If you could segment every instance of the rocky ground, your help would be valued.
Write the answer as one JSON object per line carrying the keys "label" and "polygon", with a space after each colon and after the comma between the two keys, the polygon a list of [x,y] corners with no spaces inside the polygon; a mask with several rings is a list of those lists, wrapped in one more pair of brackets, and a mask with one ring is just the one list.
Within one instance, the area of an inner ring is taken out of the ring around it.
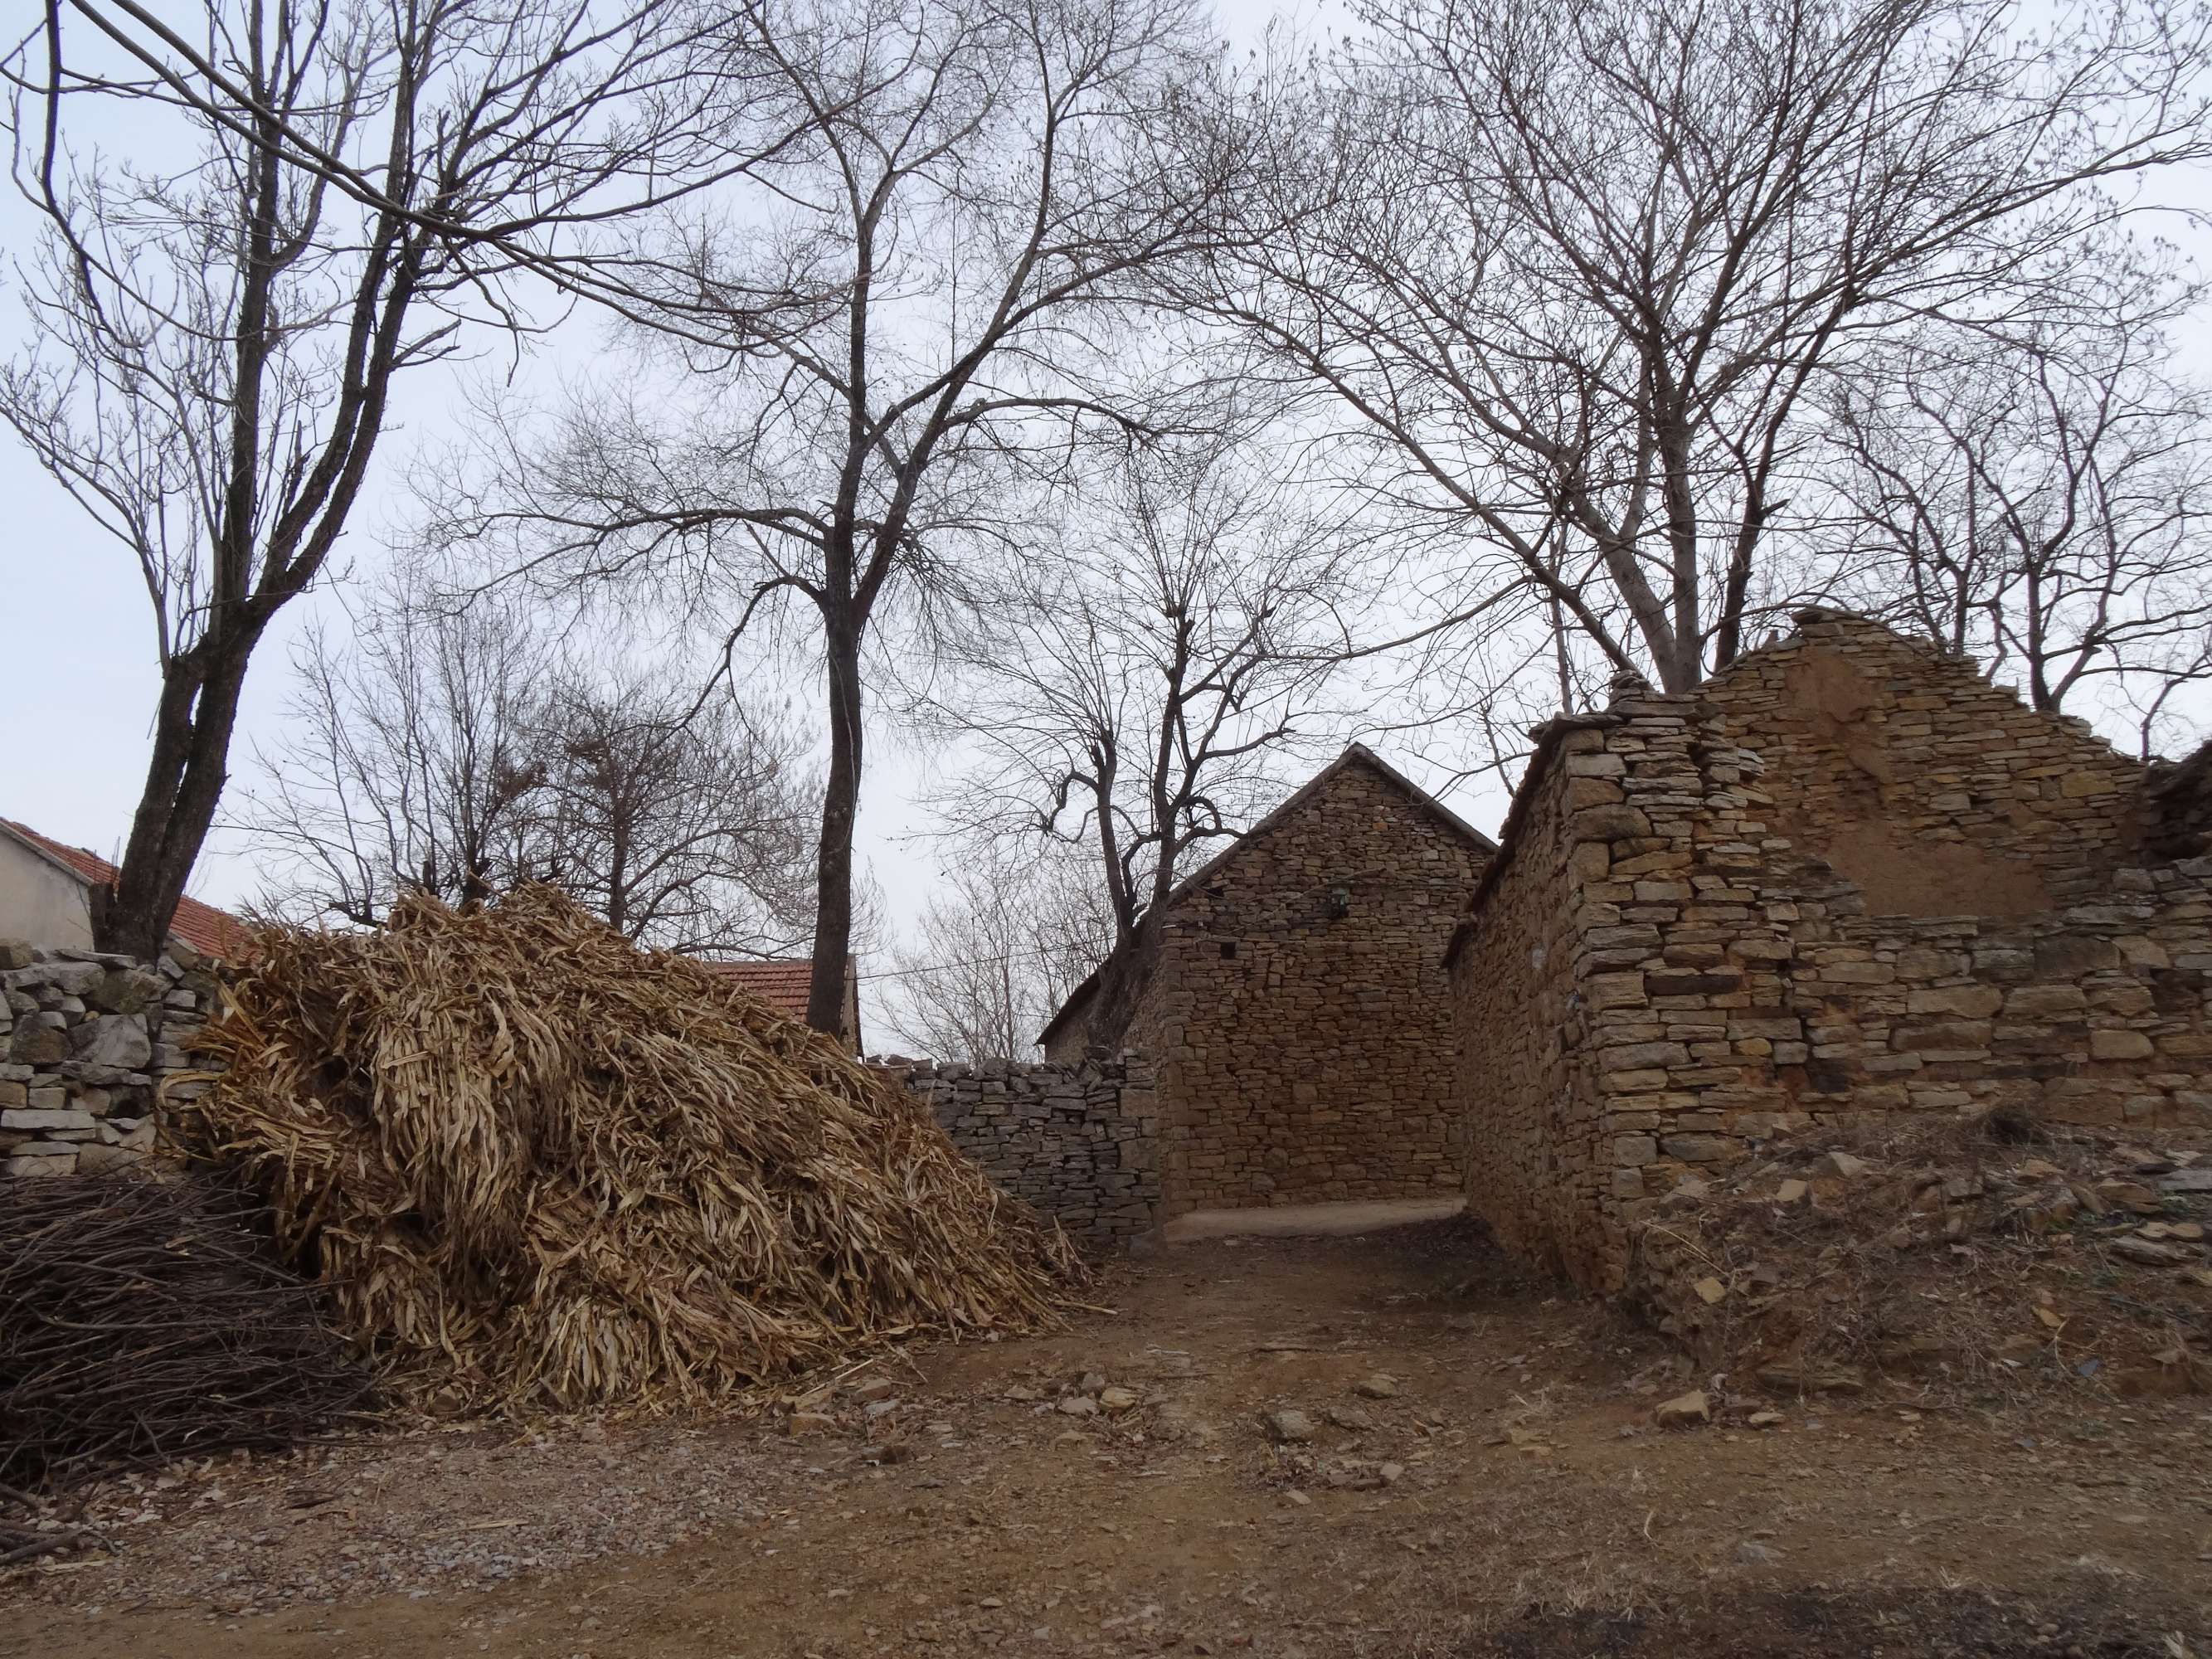
{"label": "rocky ground", "polygon": [[[1360,1239],[1190,1246],[1110,1269],[1070,1330],[1053,1338],[912,1351],[755,1417],[572,1420],[531,1431],[432,1424],[282,1459],[180,1468],[101,1491],[89,1513],[113,1553],[58,1559],[0,1579],[0,1654],[238,1659],[303,1655],[788,1656],[1205,1654],[1430,1656],[1467,1654],[2212,1654],[2212,1398],[2115,1396],[2091,1377],[2020,1393],[1886,1383],[1814,1401],[1739,1394],[1602,1308],[1521,1279],[1473,1230],[1454,1224]],[[1656,1407],[1703,1391],[1711,1420],[1662,1429]]]}
{"label": "rocky ground", "polygon": [[2070,1376],[2091,1378],[2118,1398],[2212,1391],[2212,1155],[2202,1146],[2138,1146],[2086,1130],[2045,1129],[2024,1119],[1893,1115],[1849,1138],[1779,1138],[1722,1180],[1685,1179],[1650,1218],[1632,1269],[1628,1299],[1711,1369],[1774,1389],[1855,1389],[1876,1374],[1923,1376],[1946,1397],[2051,1389]]}

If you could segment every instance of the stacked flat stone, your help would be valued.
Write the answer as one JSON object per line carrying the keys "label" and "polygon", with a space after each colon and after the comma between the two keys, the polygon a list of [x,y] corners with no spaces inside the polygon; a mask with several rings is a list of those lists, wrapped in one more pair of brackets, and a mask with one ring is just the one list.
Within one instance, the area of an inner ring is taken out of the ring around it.
{"label": "stacked flat stone", "polygon": [[[180,944],[152,964],[127,956],[66,949],[46,950],[0,939],[0,1175],[27,1176],[105,1173],[143,1160],[155,1145],[158,1097],[167,1073],[198,1067],[189,1046],[215,1006],[217,985],[201,957]],[[205,1085],[184,1081],[168,1085],[169,1098],[192,1098]]]}
{"label": "stacked flat stone", "polygon": [[1115,1060],[1064,1064],[890,1062],[885,1067],[926,1101],[957,1148],[1006,1191],[1056,1218],[1078,1244],[1097,1254],[1113,1250],[1157,1226],[1162,1194],[1158,1113],[1150,1066],[1133,1054]]}
{"label": "stacked flat stone", "polygon": [[1340,764],[1178,890],[1166,920],[1159,960],[1146,983],[1121,1041],[1155,1060],[1167,1133],[1168,1212],[1448,1195],[1460,1186],[1459,1124],[1452,1111],[1451,1008],[1443,951],[1487,851],[1376,766],[1359,761]]}
{"label": "stacked flat stone", "polygon": [[[2035,714],[1948,659],[1858,619],[1813,611],[1799,639],[1688,696],[1626,688],[1607,711],[1544,727],[1504,841],[1454,948],[1462,1108],[1468,1121],[1468,1198],[1506,1242],[1594,1287],[1619,1286],[1633,1231],[1683,1180],[1707,1178],[1778,1134],[1878,1124],[1887,1113],[2022,1108],[2051,1121],[2169,1133],[2212,1130],[2212,860],[2154,864],[2126,836],[2148,775],[2066,721]],[[1950,863],[1957,878],[1929,887],[1907,872],[1855,881],[1839,868],[1873,847]],[[1992,697],[2031,720],[1995,719]]]}
{"label": "stacked flat stone", "polygon": [[2009,688],[1990,682],[1970,657],[1938,651],[1849,611],[1805,608],[1790,638],[1740,658],[1693,695],[1721,720],[1729,742],[1759,757],[1771,792],[1763,817],[1801,854],[1819,857],[1860,890],[1871,914],[1939,914],[1958,910],[1969,893],[1977,915],[2034,914],[2103,894],[2113,868],[2142,860],[2151,812],[2152,769],[2098,738],[2083,720],[2034,710]]}

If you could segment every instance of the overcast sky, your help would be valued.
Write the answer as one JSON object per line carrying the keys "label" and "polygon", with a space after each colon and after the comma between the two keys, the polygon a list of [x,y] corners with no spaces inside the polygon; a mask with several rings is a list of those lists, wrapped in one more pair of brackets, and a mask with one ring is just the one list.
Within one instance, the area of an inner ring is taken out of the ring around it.
{"label": "overcast sky", "polygon": [[[100,536],[11,439],[0,438],[0,500],[8,513],[0,562],[0,654],[9,716],[0,750],[0,814],[112,858],[118,852],[141,785],[156,684],[151,614],[133,562],[122,548]],[[862,857],[885,892],[895,921],[912,918],[934,864],[914,800],[920,763],[893,730],[872,730],[859,837]],[[457,383],[425,376],[410,383],[400,422],[386,434],[378,452],[378,473],[335,565],[369,571],[382,562],[385,538],[406,512],[396,482],[410,455],[449,428],[460,406]],[[253,739],[275,731],[291,682],[288,648],[310,616],[336,611],[328,587],[285,612],[249,676],[232,771],[234,789],[251,777]],[[219,904],[241,900],[256,886],[251,863],[220,835],[194,881],[195,894]],[[1274,9],[1263,0],[1226,0],[1218,10],[1237,49],[1249,49]],[[1480,828],[1495,828],[1506,800],[1493,785],[1455,792],[1449,803]],[[0,247],[21,248],[33,221],[13,192],[0,192]],[[2160,191],[2179,204],[2212,210],[2212,172]],[[0,295],[0,350],[10,349],[22,326],[20,304],[12,292]],[[593,325],[580,319],[555,348],[575,362],[592,350]],[[1339,9],[1307,0],[1294,9],[1304,28],[1322,26]],[[1380,744],[1419,778],[1433,779],[1419,758]],[[2201,266],[2212,251],[2198,231],[2187,251]],[[2212,348],[2197,346],[2196,369],[2212,374]],[[810,685],[797,700],[804,707],[817,702]]]}
{"label": "overcast sky", "polygon": [[[112,859],[118,857],[143,779],[150,717],[158,688],[151,611],[131,555],[98,532],[11,437],[0,434],[0,500],[8,512],[0,584],[0,650],[10,715],[0,759],[0,814]],[[872,729],[859,836],[860,851],[901,921],[913,915],[934,866],[913,800],[921,763],[894,730]],[[333,566],[363,574],[382,565],[386,542],[404,522],[408,505],[398,483],[410,455],[434,443],[460,414],[459,383],[431,372],[401,382],[400,418],[379,443],[375,476]],[[252,781],[253,740],[277,731],[292,680],[289,649],[313,616],[339,613],[332,583],[281,613],[247,679],[231,774],[234,792]],[[194,895],[221,905],[247,898],[258,885],[252,862],[220,831],[194,878]],[[1249,50],[1276,9],[1261,0],[1226,0],[1216,11],[1238,50]],[[13,191],[0,191],[0,246],[12,252],[27,243],[37,219]],[[594,349],[595,321],[580,316],[551,352],[580,363]],[[0,350],[12,349],[23,325],[11,276],[0,300]],[[1481,822],[1495,821],[1503,799],[1458,803]],[[1290,9],[1308,27],[1328,8],[1307,3]],[[797,700],[803,708],[819,702],[811,684]]]}

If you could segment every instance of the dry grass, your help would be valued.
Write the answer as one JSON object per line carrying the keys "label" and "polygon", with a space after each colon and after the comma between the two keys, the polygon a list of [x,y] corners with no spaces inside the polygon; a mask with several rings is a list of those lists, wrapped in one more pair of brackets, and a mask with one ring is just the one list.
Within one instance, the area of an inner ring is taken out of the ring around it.
{"label": "dry grass", "polygon": [[268,1198],[285,1253],[329,1286],[344,1324],[380,1360],[394,1390],[428,1404],[512,1408],[711,1399],[915,1332],[978,1334],[1049,1326],[1058,1288],[1079,1270],[1063,1235],[991,1186],[904,1090],[689,958],[639,951],[552,890],[534,887],[468,914],[414,899],[374,933],[262,932],[230,988],[233,1006],[207,1039],[228,1068],[179,1126],[189,1150],[240,1164]]}

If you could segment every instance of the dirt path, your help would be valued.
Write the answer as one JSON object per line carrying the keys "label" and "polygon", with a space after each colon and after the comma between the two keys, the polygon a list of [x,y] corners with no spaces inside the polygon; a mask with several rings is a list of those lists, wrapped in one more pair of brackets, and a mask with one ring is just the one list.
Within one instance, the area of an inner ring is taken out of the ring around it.
{"label": "dirt path", "polygon": [[[189,1472],[103,1501],[118,1557],[0,1583],[0,1654],[243,1659],[304,1655],[806,1656],[1182,1653],[1285,1656],[1510,1654],[2212,1654],[2212,1403],[2200,1399],[1933,1410],[1900,1396],[1785,1407],[1780,1426],[1654,1430],[1651,1404],[1698,1382],[1599,1309],[1523,1283],[1468,1230],[1454,1225],[1363,1239],[1194,1245],[1111,1272],[1096,1294],[1116,1310],[1052,1339],[934,1349],[872,1369],[892,1387],[874,1413],[848,1389],[823,1431],[792,1438],[768,1419],[581,1423],[530,1436],[453,1425],[301,1457]],[[1260,1420],[1277,1409],[1304,1413],[1314,1439],[1279,1446]],[[1063,1392],[1089,1375],[1097,1413]]]}

